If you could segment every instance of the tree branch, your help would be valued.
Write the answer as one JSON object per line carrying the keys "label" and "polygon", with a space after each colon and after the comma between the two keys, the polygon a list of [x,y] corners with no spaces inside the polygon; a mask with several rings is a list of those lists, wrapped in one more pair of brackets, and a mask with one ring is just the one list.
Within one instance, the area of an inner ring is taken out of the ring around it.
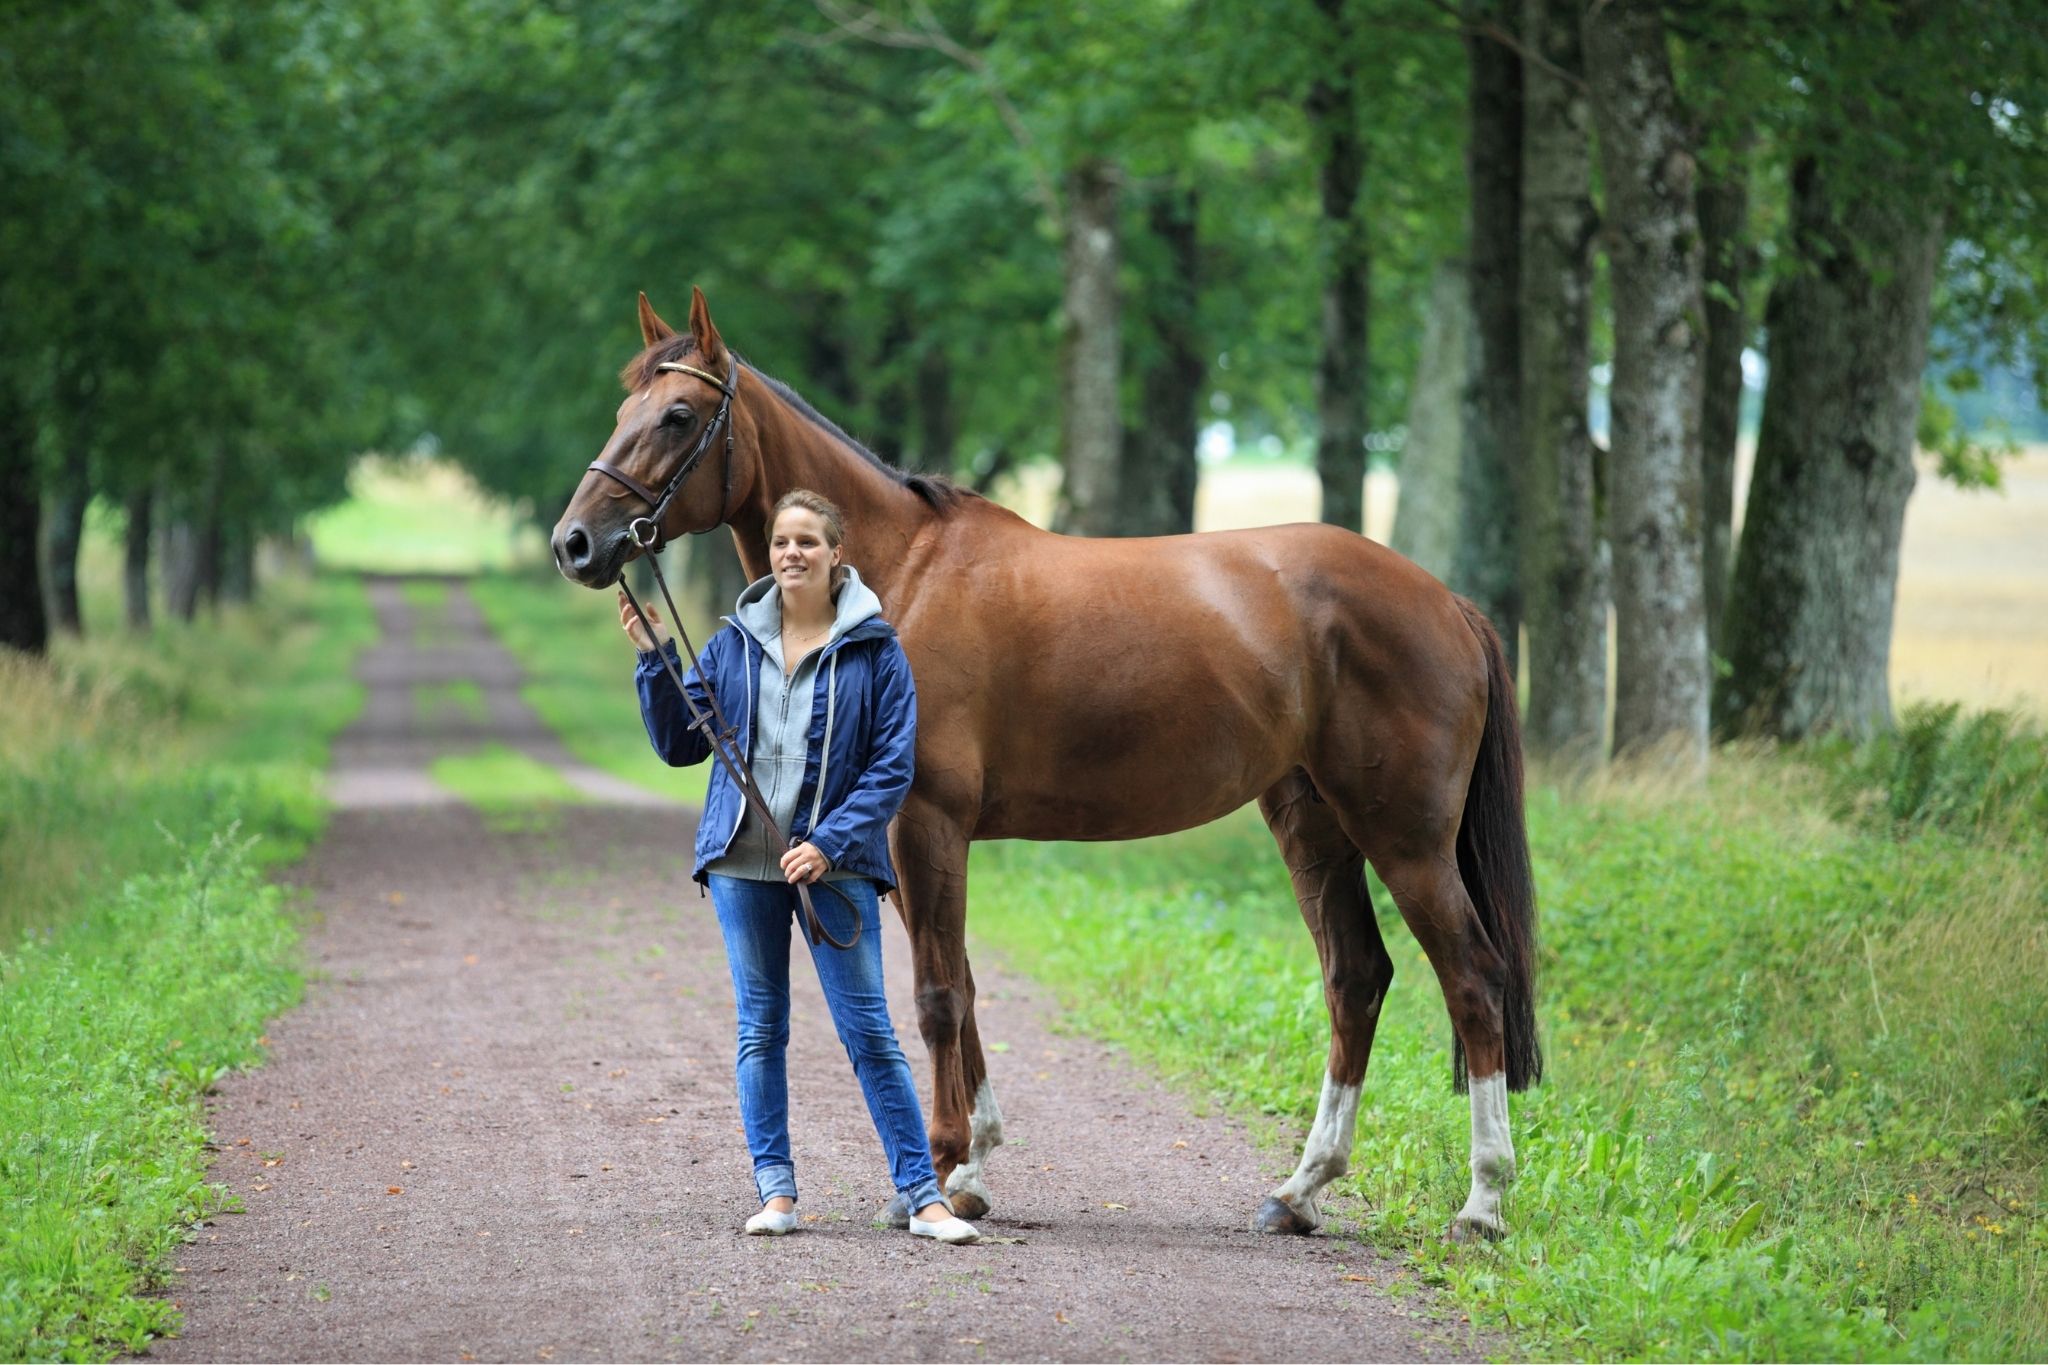
{"label": "tree branch", "polygon": [[1588,86],[1582,77],[1557,66],[1530,48],[1515,34],[1491,21],[1474,22],[1454,0],[1423,0],[1426,4],[1453,19],[1460,31],[1495,41],[1513,52],[1523,61],[1542,69],[1555,78],[1582,92],[1588,92]]}

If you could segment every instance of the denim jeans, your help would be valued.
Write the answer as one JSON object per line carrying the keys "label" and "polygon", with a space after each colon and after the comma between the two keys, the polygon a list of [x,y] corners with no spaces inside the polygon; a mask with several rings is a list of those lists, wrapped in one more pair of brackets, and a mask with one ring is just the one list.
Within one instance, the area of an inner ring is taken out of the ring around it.
{"label": "denim jeans", "polygon": [[[714,873],[708,878],[730,965],[737,1012],[736,1076],[741,1114],[761,1201],[798,1195],[789,1139],[786,1056],[790,1014],[789,970],[790,942],[800,905],[795,888],[780,882],[735,878]],[[858,943],[849,951],[816,944],[811,953],[839,1039],[845,1047],[885,1151],[894,1188],[909,1199],[912,1211],[941,1200],[913,1078],[889,1017],[883,986],[879,901],[871,880],[850,878],[812,887],[813,901],[831,933],[843,938],[851,927],[848,900],[859,909],[862,929]]]}

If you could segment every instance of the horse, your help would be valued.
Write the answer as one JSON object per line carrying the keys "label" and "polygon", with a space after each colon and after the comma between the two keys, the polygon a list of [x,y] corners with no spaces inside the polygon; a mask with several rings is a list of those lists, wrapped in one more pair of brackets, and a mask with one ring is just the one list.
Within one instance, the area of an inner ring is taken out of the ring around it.
{"label": "horse", "polygon": [[1317,1111],[1296,1169],[1251,1215],[1262,1233],[1308,1234],[1322,1225],[1319,1197],[1349,1166],[1363,1079],[1392,969],[1363,872],[1370,862],[1435,971],[1454,1030],[1452,1082],[1471,1102],[1470,1193],[1446,1232],[1456,1240],[1504,1236],[1502,1193],[1515,1174],[1507,1095],[1539,1080],[1543,1063],[1534,1017],[1535,898],[1525,827],[1519,721],[1503,645],[1482,612],[1407,559],[1347,529],[1309,524],[1126,540],[1070,537],[1043,530],[969,489],[887,465],[781,384],[726,349],[701,290],[693,290],[687,331],[671,329],[640,294],[641,351],[624,367],[615,429],[577,486],[550,538],[559,571],[594,590],[612,586],[641,549],[629,527],[661,505],[660,540],[727,527],[750,579],[770,573],[765,532],[774,501],[793,486],[819,490],[846,512],[846,555],[881,598],[909,659],[921,702],[913,785],[890,831],[899,910],[913,950],[916,1014],[932,1070],[931,1148],[940,1181],[962,1217],[988,1214],[987,1162],[1002,1139],[1002,1119],[978,1035],[965,932],[971,840],[1129,840],[1195,828],[1255,800],[1276,841],[1319,956],[1331,1036]]}

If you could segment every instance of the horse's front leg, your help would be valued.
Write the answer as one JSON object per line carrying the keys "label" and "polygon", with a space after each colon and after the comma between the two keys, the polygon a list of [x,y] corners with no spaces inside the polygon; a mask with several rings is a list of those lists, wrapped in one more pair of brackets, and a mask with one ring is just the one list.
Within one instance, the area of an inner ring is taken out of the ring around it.
{"label": "horse's front leg", "polygon": [[[918,1024],[931,1061],[933,1081],[929,1136],[936,1175],[961,1217],[978,1217],[987,1211],[987,1193],[979,1178],[980,1160],[989,1145],[975,1143],[976,1091],[985,1084],[985,1067],[973,1022],[974,989],[965,951],[966,864],[968,842],[963,823],[933,802],[914,793],[897,816],[891,835],[904,918],[911,942]],[[909,1210],[898,1201],[890,1208],[891,1221],[907,1221]]]}

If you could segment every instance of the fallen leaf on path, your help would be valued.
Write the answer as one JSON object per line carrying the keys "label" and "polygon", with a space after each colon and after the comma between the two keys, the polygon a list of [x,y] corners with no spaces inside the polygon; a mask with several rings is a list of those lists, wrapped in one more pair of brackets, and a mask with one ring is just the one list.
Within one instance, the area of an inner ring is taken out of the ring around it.
{"label": "fallen leaf on path", "polygon": [[1122,1203],[1116,1202],[1105,1201],[1102,1206],[1106,1209],[1114,1211],[1128,1211],[1128,1206]]}
{"label": "fallen leaf on path", "polygon": [[388,903],[394,906],[403,904],[405,898],[402,892],[396,891],[388,892],[386,898]]}
{"label": "fallen leaf on path", "polygon": [[967,1336],[954,1339],[955,1343],[975,1346],[979,1346],[983,1344],[983,1339],[976,1337]]}
{"label": "fallen leaf on path", "polygon": [[1172,1144],[1172,1149],[1184,1149],[1188,1148],[1190,1144],[1184,1140],[1175,1140]]}
{"label": "fallen leaf on path", "polygon": [[465,965],[473,966],[479,964],[480,960],[479,955],[472,953],[464,956],[462,960]]}
{"label": "fallen leaf on path", "polygon": [[402,1169],[409,1170],[415,1169],[415,1164],[409,1160],[402,1160],[401,1165]]}
{"label": "fallen leaf on path", "polygon": [[1064,1311],[1059,1311],[1055,1313],[1054,1321],[1059,1325],[1069,1325],[1069,1319],[1067,1315]]}
{"label": "fallen leaf on path", "polygon": [[614,1169],[610,1163],[600,1163],[599,1170],[608,1172]]}
{"label": "fallen leaf on path", "polygon": [[387,1195],[395,1196],[402,1195],[404,1191],[402,1187],[394,1185],[387,1188]]}
{"label": "fallen leaf on path", "polygon": [[1346,1281],[1355,1282],[1371,1282],[1370,1277],[1365,1275],[1352,1273],[1343,1275],[1342,1279]]}

